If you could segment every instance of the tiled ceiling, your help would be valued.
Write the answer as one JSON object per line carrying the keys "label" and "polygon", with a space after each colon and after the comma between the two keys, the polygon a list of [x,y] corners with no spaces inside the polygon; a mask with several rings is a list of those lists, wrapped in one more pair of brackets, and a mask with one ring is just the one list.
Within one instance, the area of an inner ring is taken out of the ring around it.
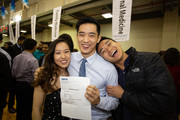
{"label": "tiled ceiling", "polygon": [[[66,25],[71,27],[82,17],[86,16],[90,16],[98,20],[100,24],[112,23],[112,19],[104,19],[101,15],[101,14],[109,12],[112,13],[112,0],[85,0],[89,2],[83,2],[79,5],[72,6],[70,7],[63,7],[61,19],[61,25]],[[180,1],[178,0],[133,0],[132,9],[132,20],[139,19],[145,19],[150,18],[161,17],[164,15],[164,11],[167,10],[173,10],[175,6],[180,6]],[[52,21],[52,12],[45,15],[41,16],[38,17],[37,20],[36,32],[41,32],[45,29],[51,29],[48,27],[48,23]],[[22,20],[21,29],[28,30],[29,30],[30,26],[30,20],[26,20],[28,21],[23,21]],[[28,0],[32,2],[28,3],[31,4],[41,1],[42,0]],[[3,0],[6,1],[8,4],[8,1],[12,1],[10,0]],[[2,0],[0,0],[0,4],[2,4]],[[27,32],[30,33],[30,31]],[[29,24],[26,23],[28,22]],[[14,0],[16,1],[18,0]]]}

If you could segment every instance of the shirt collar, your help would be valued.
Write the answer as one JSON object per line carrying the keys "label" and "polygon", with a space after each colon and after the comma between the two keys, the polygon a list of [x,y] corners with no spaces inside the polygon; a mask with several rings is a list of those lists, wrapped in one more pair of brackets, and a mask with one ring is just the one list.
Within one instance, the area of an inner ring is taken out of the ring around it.
{"label": "shirt collar", "polygon": [[[86,57],[87,63],[92,64],[94,60],[96,60],[97,55],[98,55],[96,51],[95,52],[95,53],[89,57],[87,59]],[[83,57],[81,53],[80,52],[80,56],[78,58],[78,62],[81,62],[84,57]]]}
{"label": "shirt collar", "polygon": [[125,70],[123,71],[127,71],[126,70],[129,65],[130,62],[129,55],[124,62]]}
{"label": "shirt collar", "polygon": [[32,56],[33,56],[32,53],[25,51],[21,52],[24,54],[28,54]]}
{"label": "shirt collar", "polygon": [[20,48],[22,47],[17,43],[16,44],[18,48]]}

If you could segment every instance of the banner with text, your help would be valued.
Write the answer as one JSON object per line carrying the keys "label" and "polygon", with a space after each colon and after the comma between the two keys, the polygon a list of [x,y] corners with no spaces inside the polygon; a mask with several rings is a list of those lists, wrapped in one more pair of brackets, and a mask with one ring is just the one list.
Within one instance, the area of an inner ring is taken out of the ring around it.
{"label": "banner with text", "polygon": [[36,15],[32,15],[34,16],[31,16],[31,31],[32,39],[36,40],[36,35],[35,37],[36,33]]}
{"label": "banner with text", "polygon": [[59,37],[59,30],[60,22],[61,14],[62,6],[58,7],[53,9],[53,15],[52,26],[53,24],[52,29],[52,41],[53,41]]}
{"label": "banner with text", "polygon": [[127,41],[129,40],[130,28],[132,7],[132,0],[113,0],[113,10],[112,27],[112,36],[114,40],[119,41]]}
{"label": "banner with text", "polygon": [[9,24],[9,35],[10,43],[11,41],[14,45],[16,41],[15,42],[14,33],[12,28],[12,24]]}
{"label": "banner with text", "polygon": [[16,35],[15,33],[16,42],[16,44],[20,35],[20,29],[19,31],[20,27],[20,21],[17,21],[16,24]]}

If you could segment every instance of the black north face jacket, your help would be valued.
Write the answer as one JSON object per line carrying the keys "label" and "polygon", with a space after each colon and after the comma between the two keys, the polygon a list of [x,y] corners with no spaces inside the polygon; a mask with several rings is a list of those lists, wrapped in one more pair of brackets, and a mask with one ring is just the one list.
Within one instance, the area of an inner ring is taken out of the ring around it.
{"label": "black north face jacket", "polygon": [[[112,120],[120,120],[122,119],[122,115],[121,104],[125,105],[128,109],[129,109],[130,113],[131,120],[175,120],[176,95],[176,92],[172,77],[171,76],[165,64],[159,55],[155,53],[141,52],[137,52],[132,46],[130,49],[125,52],[129,55],[130,62],[125,73],[125,91],[122,96],[120,100],[120,105],[117,109],[115,114],[116,116],[117,117]],[[117,69],[119,74],[119,69]]]}

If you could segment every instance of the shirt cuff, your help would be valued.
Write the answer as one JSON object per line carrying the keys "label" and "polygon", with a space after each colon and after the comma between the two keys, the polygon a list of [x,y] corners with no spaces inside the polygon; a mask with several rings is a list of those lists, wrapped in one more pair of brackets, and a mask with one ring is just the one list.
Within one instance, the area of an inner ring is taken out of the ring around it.
{"label": "shirt cuff", "polygon": [[102,97],[100,97],[100,101],[99,104],[96,105],[96,107],[103,109],[104,107],[104,103],[106,103],[104,98]]}

